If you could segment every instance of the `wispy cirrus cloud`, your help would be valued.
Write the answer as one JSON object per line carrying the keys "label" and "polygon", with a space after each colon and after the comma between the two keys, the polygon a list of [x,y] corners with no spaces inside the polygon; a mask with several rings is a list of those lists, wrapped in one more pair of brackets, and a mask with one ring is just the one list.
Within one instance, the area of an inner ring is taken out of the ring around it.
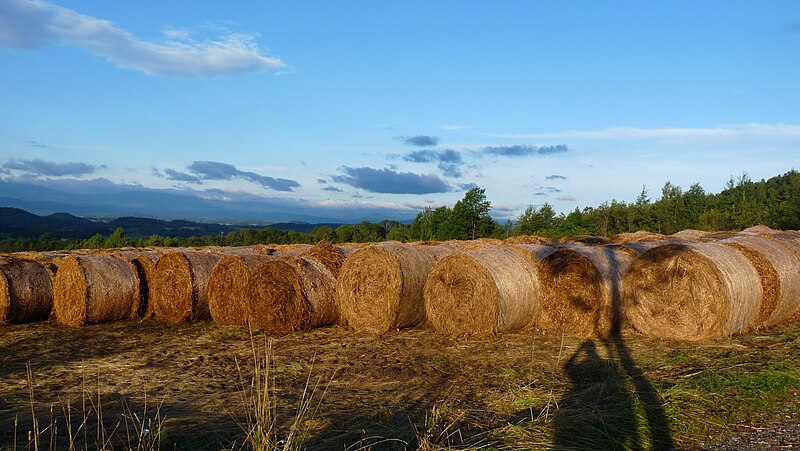
{"label": "wispy cirrus cloud", "polygon": [[225,163],[209,161],[195,161],[187,168],[201,180],[228,180],[236,178],[250,181],[261,185],[266,188],[278,191],[292,191],[301,185],[297,181],[287,179],[270,177],[251,172],[242,171],[238,169],[233,165]]}
{"label": "wispy cirrus cloud", "polygon": [[785,138],[800,139],[800,125],[794,124],[773,124],[751,123],[747,124],[724,125],[716,127],[702,127],[694,128],[684,127],[648,128],[626,127],[615,127],[593,130],[572,130],[543,133],[497,134],[491,136],[512,139],[602,139],[616,140],[637,139],[695,139],[754,137]]}
{"label": "wispy cirrus cloud", "polygon": [[57,177],[66,176],[80,176],[94,173],[98,169],[105,166],[99,165],[95,165],[79,162],[71,162],[61,163],[36,159],[13,159],[3,164],[3,169],[20,171],[39,176],[53,176]]}
{"label": "wispy cirrus cloud", "polygon": [[118,67],[136,70],[152,75],[195,78],[222,77],[284,67],[284,63],[278,58],[265,55],[256,41],[257,34],[252,33],[227,33],[213,38],[194,39],[190,33],[180,30],[168,29],[164,32],[165,38],[162,42],[152,42],[138,38],[126,30],[117,27],[110,21],[81,14],[67,8],[55,5],[43,0],[2,0],[0,4],[0,46],[16,50],[31,50],[49,43],[64,44],[84,49],[107,60]]}
{"label": "wispy cirrus cloud", "polygon": [[461,153],[452,149],[444,150],[420,150],[412,152],[402,158],[406,161],[421,163],[429,163],[436,162],[438,167],[446,177],[460,178],[462,174],[461,171],[464,161]]}
{"label": "wispy cirrus cloud", "polygon": [[452,187],[435,174],[417,174],[409,172],[400,172],[390,169],[377,169],[366,167],[357,168],[344,166],[339,169],[345,174],[332,176],[333,181],[346,184],[369,192],[395,194],[422,194],[451,192]]}
{"label": "wispy cirrus cloud", "polygon": [[494,156],[513,157],[520,157],[536,155],[549,155],[562,153],[566,153],[568,149],[566,145],[560,144],[562,145],[544,146],[518,145],[502,146],[488,146],[481,149],[481,153]]}
{"label": "wispy cirrus cloud", "polygon": [[546,180],[565,180],[568,178],[565,176],[556,174],[552,174],[545,177]]}

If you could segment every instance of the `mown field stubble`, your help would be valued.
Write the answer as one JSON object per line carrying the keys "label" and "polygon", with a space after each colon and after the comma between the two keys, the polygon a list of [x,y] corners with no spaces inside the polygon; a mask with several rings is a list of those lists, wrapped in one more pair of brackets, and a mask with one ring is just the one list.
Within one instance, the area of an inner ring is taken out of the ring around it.
{"label": "mown field stubble", "polygon": [[[769,421],[770,414],[800,399],[800,324],[783,325],[769,331],[698,344],[649,339],[628,332],[616,340],[544,335],[531,330],[489,338],[453,339],[422,329],[392,332],[377,338],[342,327],[328,327],[272,339],[273,374],[279,437],[289,429],[308,380],[321,383],[312,403],[316,414],[302,420],[307,449],[440,449],[444,448],[527,449],[554,447],[565,449],[702,448],[740,430]],[[245,437],[242,426],[247,418],[240,393],[253,371],[253,343],[264,344],[264,335],[255,331],[252,342],[247,328],[202,322],[175,325],[127,321],[76,329],[60,327],[50,322],[4,327],[0,336],[0,449],[15,449],[27,449],[33,407],[42,437],[40,449],[47,449],[54,431],[60,449],[67,449],[66,412],[72,412],[74,430],[86,411],[85,402],[100,403],[105,433],[125,441],[125,415],[143,415],[146,396],[150,417],[160,406],[161,449],[240,449]],[[98,418],[89,414],[79,443],[97,443]]]}

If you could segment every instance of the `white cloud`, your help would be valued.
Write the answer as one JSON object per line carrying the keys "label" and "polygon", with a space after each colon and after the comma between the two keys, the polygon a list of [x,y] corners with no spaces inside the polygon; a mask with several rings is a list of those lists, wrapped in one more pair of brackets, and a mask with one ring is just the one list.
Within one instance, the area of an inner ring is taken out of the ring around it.
{"label": "white cloud", "polygon": [[596,130],[574,130],[545,133],[515,134],[496,134],[491,136],[503,138],[518,139],[597,139],[621,140],[644,139],[703,139],[761,137],[791,139],[800,139],[800,125],[794,124],[775,124],[749,123],[747,124],[737,124],[703,128],[653,128],[615,127]]}
{"label": "white cloud", "polygon": [[159,43],[142,40],[125,30],[115,27],[111,21],[95,18],[40,0],[2,0],[0,4],[0,46],[18,50],[27,50],[36,48],[51,42],[60,43],[82,48],[120,67],[139,71],[152,75],[182,77],[223,77],[264,70],[284,67],[284,63],[278,58],[266,56],[255,41],[257,35],[250,33],[227,33],[214,39],[207,38],[195,41],[187,31],[168,28],[164,31],[165,40]]}

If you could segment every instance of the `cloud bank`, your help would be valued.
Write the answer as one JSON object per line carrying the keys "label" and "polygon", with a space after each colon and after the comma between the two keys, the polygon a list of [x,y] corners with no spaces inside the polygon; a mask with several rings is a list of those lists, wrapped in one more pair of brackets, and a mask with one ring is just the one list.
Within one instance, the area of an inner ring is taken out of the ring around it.
{"label": "cloud bank", "polygon": [[3,165],[3,169],[21,171],[40,176],[52,176],[56,177],[67,176],[80,176],[94,173],[100,166],[77,162],[58,163],[39,159],[28,160],[24,159],[17,160],[11,159]]}
{"label": "cloud bank", "polygon": [[414,136],[404,137],[402,139],[405,144],[418,147],[425,147],[436,146],[439,141],[437,137],[425,135],[418,135]]}
{"label": "cloud bank", "polygon": [[389,169],[377,169],[366,167],[355,168],[344,166],[339,169],[345,174],[331,176],[335,182],[342,183],[371,192],[393,194],[420,194],[443,193],[452,191],[451,186],[434,174],[418,174],[407,172],[399,172]]}
{"label": "cloud bank", "polygon": [[460,169],[464,162],[461,152],[450,149],[445,150],[420,150],[409,153],[403,159],[407,161],[419,163],[427,163],[436,162],[438,167],[446,177],[459,178],[462,176]]}
{"label": "cloud bank", "polygon": [[125,30],[115,27],[111,21],[80,14],[72,10],[40,0],[2,0],[0,4],[0,46],[16,50],[31,50],[50,43],[65,44],[84,49],[107,60],[118,67],[140,71],[150,75],[193,78],[224,77],[283,67],[284,63],[278,58],[265,55],[255,41],[256,35],[245,33],[228,33],[222,36],[197,40],[193,39],[189,33],[178,30],[166,30],[164,41],[159,43],[142,40]]}
{"label": "cloud bank", "polygon": [[494,156],[513,157],[522,157],[534,155],[549,155],[562,153],[566,153],[568,150],[567,146],[562,144],[563,145],[545,146],[515,145],[507,146],[490,146],[484,147],[481,151],[481,153]]}
{"label": "cloud bank", "polygon": [[297,181],[287,179],[270,177],[251,172],[242,171],[238,169],[233,165],[225,163],[209,161],[195,161],[187,168],[201,180],[230,180],[235,178],[247,180],[261,185],[266,188],[278,191],[285,191],[289,192],[301,185]]}

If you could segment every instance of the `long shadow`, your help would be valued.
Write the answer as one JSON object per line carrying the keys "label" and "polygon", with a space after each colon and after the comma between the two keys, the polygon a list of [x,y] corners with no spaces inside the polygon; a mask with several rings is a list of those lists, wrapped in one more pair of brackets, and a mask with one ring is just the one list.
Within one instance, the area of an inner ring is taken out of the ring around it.
{"label": "long shadow", "polygon": [[[620,282],[623,269],[613,249],[608,248],[603,251],[608,267],[608,280],[611,291],[610,315],[612,324],[610,336],[595,340],[586,340],[564,365],[564,369],[574,386],[559,402],[559,411],[555,418],[555,449],[640,449],[673,450],[674,446],[667,417],[656,389],[637,365],[621,333],[623,318]],[[598,345],[602,346],[608,356],[604,359],[600,356]]]}

